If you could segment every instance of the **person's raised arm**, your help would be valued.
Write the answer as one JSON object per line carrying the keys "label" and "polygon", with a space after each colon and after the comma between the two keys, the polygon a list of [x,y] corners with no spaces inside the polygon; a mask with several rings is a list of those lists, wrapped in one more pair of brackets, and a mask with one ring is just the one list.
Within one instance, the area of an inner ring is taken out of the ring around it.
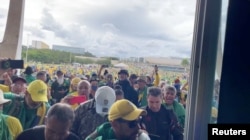
{"label": "person's raised arm", "polygon": [[101,74],[101,73],[104,67],[104,65],[101,65],[100,69],[98,71],[98,75],[97,75],[99,79]]}
{"label": "person's raised arm", "polygon": [[153,85],[155,86],[159,86],[160,81],[160,77],[158,71],[158,67],[159,66],[155,65],[154,70],[155,77],[154,78]]}

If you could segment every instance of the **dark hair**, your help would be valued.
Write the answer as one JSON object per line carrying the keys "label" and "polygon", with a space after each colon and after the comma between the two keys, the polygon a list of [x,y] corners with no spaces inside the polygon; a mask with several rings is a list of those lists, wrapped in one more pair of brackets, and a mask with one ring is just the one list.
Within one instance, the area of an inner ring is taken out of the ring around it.
{"label": "dark hair", "polygon": [[74,112],[70,105],[63,103],[57,103],[53,105],[53,107],[52,105],[48,111],[47,116],[48,119],[52,117],[57,117],[55,118],[61,122],[69,122],[67,121],[73,122],[74,118],[75,117]]}
{"label": "dark hair", "polygon": [[48,83],[51,79],[50,75],[47,73],[46,74],[46,81],[44,82]]}
{"label": "dark hair", "polygon": [[167,91],[169,90],[174,91],[175,94],[177,94],[177,91],[175,87],[170,85],[165,87],[164,86],[164,90],[165,92],[164,93]]}
{"label": "dark hair", "polygon": [[120,90],[118,89],[122,90],[122,87],[121,86],[116,84],[115,86],[114,84],[114,90]]}
{"label": "dark hair", "polygon": [[123,74],[127,75],[128,77],[129,75],[128,70],[124,69],[121,69],[118,73],[118,75]]}
{"label": "dark hair", "polygon": [[116,96],[119,95],[123,96],[124,94],[124,93],[121,86],[119,85],[115,85],[114,88]]}
{"label": "dark hair", "polygon": [[101,80],[97,77],[95,76],[91,76],[93,77],[90,77],[89,82],[95,81],[99,82]]}
{"label": "dark hair", "polygon": [[46,75],[47,77],[46,72],[44,71],[39,71],[36,75],[36,77],[43,76],[45,76]]}
{"label": "dark hair", "polygon": [[27,66],[24,72],[25,74],[30,75],[34,72],[33,71],[32,67],[28,66]]}
{"label": "dark hair", "polygon": [[147,96],[151,95],[152,96],[157,97],[158,96],[162,96],[161,89],[162,88],[156,87],[149,87],[147,91]]}
{"label": "dark hair", "polygon": [[139,77],[135,74],[131,74],[129,78],[130,79],[137,79]]}
{"label": "dark hair", "polygon": [[107,69],[105,69],[104,74],[105,75],[107,75],[109,73]]}
{"label": "dark hair", "polygon": [[60,70],[59,69],[56,73],[56,75],[62,75],[64,73]]}
{"label": "dark hair", "polygon": [[97,77],[97,74],[96,73],[92,73],[91,76],[92,77]]}

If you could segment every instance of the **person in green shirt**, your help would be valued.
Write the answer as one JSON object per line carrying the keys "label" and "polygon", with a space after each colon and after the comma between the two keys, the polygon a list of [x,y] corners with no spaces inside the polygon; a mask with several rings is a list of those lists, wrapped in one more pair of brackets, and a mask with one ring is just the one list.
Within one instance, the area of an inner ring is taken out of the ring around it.
{"label": "person in green shirt", "polygon": [[25,73],[24,77],[27,82],[27,84],[29,84],[33,81],[36,80],[36,76],[35,78],[32,74],[33,74],[33,68],[30,66],[28,66],[25,68],[24,75]]}
{"label": "person in green shirt", "polygon": [[11,102],[4,105],[3,109],[3,113],[9,115],[16,117],[20,120],[21,123],[23,128],[26,129],[33,127],[37,125],[40,125],[44,123],[44,119],[47,111],[50,106],[48,103],[47,92],[47,86],[43,81],[39,80],[35,80],[29,84],[25,93],[24,98],[23,100],[18,100],[15,98],[13,98],[13,94],[9,93],[10,94],[4,94],[4,98],[11,99]]}
{"label": "person in green shirt", "polygon": [[137,108],[133,103],[128,100],[124,99],[123,99],[116,101],[111,107],[108,114],[108,118],[109,122],[106,122],[101,125],[92,133],[84,140],[149,140],[149,138],[147,134],[139,128],[139,117],[143,115],[146,115],[147,113],[145,110]]}
{"label": "person in green shirt", "polygon": [[23,129],[20,122],[17,118],[7,115],[6,115],[2,113],[3,106],[6,102],[7,103],[11,101],[7,99],[4,99],[3,93],[0,89],[0,131],[0,139],[3,140],[12,140],[16,139],[16,138],[23,130]]}
{"label": "person in green shirt", "polygon": [[183,128],[184,128],[185,120],[185,111],[184,106],[177,101],[175,100],[177,92],[175,87],[173,86],[165,86],[163,92],[164,96],[163,100],[164,98],[164,102],[163,104],[166,108],[167,109],[172,109],[176,115],[178,120],[178,121]]}
{"label": "person in green shirt", "polygon": [[140,107],[147,106],[147,88],[148,88],[146,84],[148,83],[146,83],[147,77],[145,76],[139,76],[138,80],[137,78],[138,88],[139,86],[137,93],[138,91],[138,99],[139,105]]}

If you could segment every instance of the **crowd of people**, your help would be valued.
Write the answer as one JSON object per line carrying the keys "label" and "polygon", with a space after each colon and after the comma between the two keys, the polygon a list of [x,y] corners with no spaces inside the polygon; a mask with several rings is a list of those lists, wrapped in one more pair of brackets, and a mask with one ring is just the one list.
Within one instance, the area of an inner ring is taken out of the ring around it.
{"label": "crowd of people", "polygon": [[183,140],[185,124],[185,101],[186,97],[183,90],[187,91],[188,83],[181,85],[181,77],[177,76],[173,83],[163,82],[157,66],[150,68],[151,74],[147,71],[139,74],[127,69],[120,69],[116,71],[112,68],[107,68],[102,65],[87,75],[84,71],[73,74],[61,67],[54,69],[52,73],[47,70],[41,69],[35,69],[27,65],[22,73],[17,75],[17,69],[6,69],[0,68],[0,88],[1,130],[6,130],[0,133],[0,139],[7,140],[15,139],[20,140],[32,139],[37,140],[112,140],[110,139],[125,140]]}

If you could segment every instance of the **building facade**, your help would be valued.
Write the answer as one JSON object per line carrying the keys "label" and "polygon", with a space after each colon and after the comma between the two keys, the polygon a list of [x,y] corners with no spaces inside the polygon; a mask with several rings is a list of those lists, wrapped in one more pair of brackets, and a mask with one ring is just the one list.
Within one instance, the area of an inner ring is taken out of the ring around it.
{"label": "building facade", "polygon": [[84,54],[85,53],[85,49],[84,48],[76,47],[67,46],[57,45],[53,45],[52,48],[54,50],[62,51],[69,52],[76,54]]}
{"label": "building facade", "polygon": [[32,43],[32,48],[41,49],[50,49],[49,45],[41,41],[33,40]]}

